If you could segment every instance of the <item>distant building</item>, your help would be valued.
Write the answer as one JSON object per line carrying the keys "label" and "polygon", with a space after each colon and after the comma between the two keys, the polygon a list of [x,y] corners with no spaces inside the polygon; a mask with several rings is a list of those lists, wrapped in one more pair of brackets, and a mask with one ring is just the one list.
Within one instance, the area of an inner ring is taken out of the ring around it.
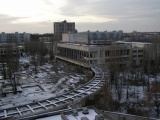
{"label": "distant building", "polygon": [[54,38],[50,37],[39,37],[39,41],[44,42],[52,42],[50,41]]}
{"label": "distant building", "polygon": [[54,22],[54,33],[55,39],[59,41],[62,40],[62,33],[72,33],[76,31],[75,28],[75,22],[68,22],[65,20],[61,22]]}
{"label": "distant building", "polygon": [[16,44],[12,43],[0,43],[0,58],[5,57],[8,55],[13,54],[14,55],[19,54],[17,55],[22,55],[24,52],[25,51],[24,46],[18,46],[20,45],[17,46]]}
{"label": "distant building", "polygon": [[130,33],[124,33],[124,39],[125,41],[136,42],[134,41],[143,42],[152,42],[154,40],[159,40],[160,38],[160,32],[140,32],[134,31]]}
{"label": "distant building", "polygon": [[89,37],[90,40],[94,40],[93,42],[96,42],[94,43],[99,42],[95,40],[101,40],[105,41],[103,40],[121,40],[123,36],[123,31],[121,30],[117,31],[113,30],[115,31],[99,31],[91,32],[93,31],[88,31]]}
{"label": "distant building", "polygon": [[1,43],[12,42],[23,43],[31,41],[30,40],[30,34],[28,33],[22,32],[24,33],[17,33],[19,32],[12,33],[8,33],[2,32],[0,35],[0,41]]}
{"label": "distant building", "polygon": [[92,32],[88,31],[86,32],[72,33],[68,33],[62,34],[62,41],[65,42],[73,42],[77,43],[90,44],[108,44],[110,40],[118,40],[122,39],[123,35],[123,31],[114,31],[110,32],[106,31],[101,32],[100,30],[100,32],[98,31]]}

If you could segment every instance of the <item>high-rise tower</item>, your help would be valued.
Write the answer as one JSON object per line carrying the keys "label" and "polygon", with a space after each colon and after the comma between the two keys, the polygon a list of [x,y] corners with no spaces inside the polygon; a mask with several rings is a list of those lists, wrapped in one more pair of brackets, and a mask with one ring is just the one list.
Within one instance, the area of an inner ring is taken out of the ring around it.
{"label": "high-rise tower", "polygon": [[75,22],[68,22],[65,20],[61,22],[54,22],[54,32],[55,40],[57,41],[61,41],[62,39],[62,34],[65,33],[71,33],[75,32]]}

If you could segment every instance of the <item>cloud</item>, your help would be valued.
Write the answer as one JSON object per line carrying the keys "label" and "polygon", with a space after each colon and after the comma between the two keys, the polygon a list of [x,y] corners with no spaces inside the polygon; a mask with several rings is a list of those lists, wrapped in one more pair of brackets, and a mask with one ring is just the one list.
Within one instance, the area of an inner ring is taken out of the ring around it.
{"label": "cloud", "polygon": [[142,15],[142,17],[146,15],[150,17],[150,15],[152,15],[156,13],[156,15],[158,15],[160,14],[160,10],[159,6],[160,2],[159,0],[137,0],[119,0],[121,1],[113,0],[83,0],[79,1],[71,0],[67,0],[67,5],[62,8],[61,10],[61,14],[64,15],[71,16],[69,17],[76,16],[76,17],[83,16],[91,15],[94,16],[100,16],[105,18],[116,19],[131,19],[136,17],[140,18]]}
{"label": "cloud", "polygon": [[[160,31],[160,24],[158,20],[160,19],[160,0],[57,0],[26,0],[28,1],[22,0],[0,0],[0,22],[1,20],[0,27],[1,25],[0,31],[5,31],[3,30],[9,31],[13,30],[13,32],[18,30],[22,31],[35,32],[51,32],[53,28],[53,22],[66,20],[68,21],[72,21],[76,22],[76,27],[79,31],[94,30],[116,30],[121,29],[125,31],[140,30],[148,31],[153,30]],[[48,26],[48,31],[47,29]]]}
{"label": "cloud", "polygon": [[[160,24],[158,20],[160,19],[160,9],[159,4],[160,6],[160,1],[158,0],[119,0],[121,1],[113,0],[83,0],[79,1],[71,0],[67,0],[67,4],[61,9],[60,14],[63,16],[67,16],[71,18],[77,18],[77,20],[81,21],[76,24],[77,28],[80,31],[95,30],[116,30],[121,29],[125,31],[130,31],[134,30],[143,31],[159,31],[160,29]],[[88,20],[86,16],[90,18],[90,23]],[[93,16],[93,17],[89,17],[91,16]],[[99,20],[102,19],[101,21]],[[93,21],[94,23],[91,22]]]}
{"label": "cloud", "polygon": [[0,15],[0,20],[2,24],[2,25],[8,23],[12,22],[13,21],[18,19],[18,17],[12,17],[7,15],[1,14]]}
{"label": "cloud", "polygon": [[137,21],[133,20],[120,20],[118,21],[111,21],[107,22],[95,23],[88,22],[84,23],[76,23],[76,28],[77,28],[79,32],[84,31],[89,31],[87,30],[93,31],[97,31],[97,30],[101,31],[105,31],[122,30],[125,32],[133,32],[131,31],[136,30],[140,32],[144,32],[145,30],[145,32],[156,31],[160,31],[159,25],[160,26],[159,20],[153,20],[155,21],[147,20],[141,20]]}
{"label": "cloud", "polygon": [[0,19],[1,23],[0,21],[1,26],[0,28],[0,32],[21,32],[36,33],[53,33],[53,23],[52,21],[40,22],[35,22],[23,23],[19,23],[15,22],[17,23],[14,22],[17,21],[20,19],[25,19],[22,17],[23,18],[19,17],[14,17],[2,14],[0,14]]}

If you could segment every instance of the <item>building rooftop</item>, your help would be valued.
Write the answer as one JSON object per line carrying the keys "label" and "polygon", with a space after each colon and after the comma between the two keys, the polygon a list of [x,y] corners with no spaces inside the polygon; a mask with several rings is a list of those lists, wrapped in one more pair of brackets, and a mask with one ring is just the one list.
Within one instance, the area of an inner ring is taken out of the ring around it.
{"label": "building rooftop", "polygon": [[62,111],[61,113],[47,117],[39,118],[35,120],[63,120],[61,119],[66,120],[96,120],[96,118],[98,117],[102,119],[97,119],[98,120],[110,120],[108,119],[103,115],[96,109],[92,107],[88,107],[86,108],[76,109],[65,112]]}
{"label": "building rooftop", "polygon": [[[112,120],[112,118],[111,118],[107,115],[102,112],[93,106],[88,106],[86,107],[78,108],[74,108],[69,107],[69,108],[56,111],[53,111],[46,113],[37,114],[32,116],[28,116],[21,118],[17,119],[20,120],[34,120],[32,119],[37,120]],[[73,107],[75,106],[73,104],[73,106],[71,105]]]}

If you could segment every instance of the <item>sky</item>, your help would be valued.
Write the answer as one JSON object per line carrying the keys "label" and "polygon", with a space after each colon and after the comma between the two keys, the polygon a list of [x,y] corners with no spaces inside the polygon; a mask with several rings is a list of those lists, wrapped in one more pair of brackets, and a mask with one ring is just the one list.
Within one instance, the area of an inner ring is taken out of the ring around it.
{"label": "sky", "polygon": [[0,33],[3,32],[9,33],[10,32],[17,32],[40,33],[40,34],[47,33],[54,33],[53,28],[53,22],[60,22],[66,20],[69,22],[75,22],[76,28],[79,32],[84,31],[97,31],[97,30],[101,31],[105,31],[122,30],[125,32],[131,32],[135,30],[140,32],[145,31],[145,32],[152,31],[160,31],[160,0],[0,0]]}

